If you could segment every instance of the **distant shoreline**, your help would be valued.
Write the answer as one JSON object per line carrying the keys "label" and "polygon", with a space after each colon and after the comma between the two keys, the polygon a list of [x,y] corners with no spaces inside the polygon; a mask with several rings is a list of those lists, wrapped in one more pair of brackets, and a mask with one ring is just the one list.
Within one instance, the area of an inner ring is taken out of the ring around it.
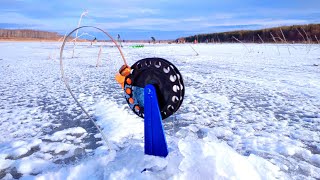
{"label": "distant shoreline", "polygon": [[[27,38],[11,38],[9,39],[0,39],[0,42],[59,42],[59,39],[43,39]],[[61,43],[61,40],[60,41]]]}
{"label": "distant shoreline", "polygon": [[[62,42],[62,40],[61,38],[57,39],[51,39],[33,38],[0,38],[0,42]],[[152,42],[148,40],[128,40],[124,42],[121,43],[145,43]],[[161,43],[164,43],[173,42],[173,40],[160,40]],[[90,41],[82,39],[78,39],[77,42],[90,42]],[[106,42],[112,42],[111,40],[107,40]],[[158,40],[157,43],[158,45]]]}

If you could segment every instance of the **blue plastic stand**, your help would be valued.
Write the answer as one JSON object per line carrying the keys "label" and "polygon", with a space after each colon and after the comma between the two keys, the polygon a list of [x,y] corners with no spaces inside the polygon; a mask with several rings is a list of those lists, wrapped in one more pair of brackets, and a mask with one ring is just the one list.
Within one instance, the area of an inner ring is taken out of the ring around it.
{"label": "blue plastic stand", "polygon": [[147,85],[144,89],[144,126],[145,148],[145,154],[157,156],[166,157],[168,154],[167,142],[166,141],[164,130],[162,123],[162,119],[159,108],[156,91],[153,85]]}

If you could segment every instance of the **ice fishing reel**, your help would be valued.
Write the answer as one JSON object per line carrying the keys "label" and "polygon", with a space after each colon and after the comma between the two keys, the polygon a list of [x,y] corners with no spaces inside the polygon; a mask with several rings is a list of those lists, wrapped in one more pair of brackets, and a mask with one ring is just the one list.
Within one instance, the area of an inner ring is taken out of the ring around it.
{"label": "ice fishing reel", "polygon": [[[121,82],[125,93],[125,98],[129,106],[133,111],[134,113],[143,118],[144,118],[144,87],[150,84],[155,87],[161,115],[163,120],[173,114],[178,110],[182,103],[184,96],[185,90],[183,81],[181,73],[179,71],[173,64],[166,60],[161,58],[146,58],[140,60],[135,63],[130,67],[124,65],[120,68],[119,73],[117,78],[116,76],[117,81],[121,84]],[[122,76],[122,81],[120,77],[119,75]]]}
{"label": "ice fishing reel", "polygon": [[[96,122],[84,108],[73,92],[69,84],[69,79],[66,75],[64,69],[63,52],[67,43],[73,47],[65,48],[72,51],[66,55],[73,55],[67,58],[71,65],[73,61],[71,59],[75,58],[74,62],[78,62],[79,59],[75,53],[76,41],[81,35],[77,37],[78,30],[90,28],[92,30],[100,32],[110,39],[114,44],[114,46],[109,46],[117,48],[119,52],[124,64],[116,75],[116,79],[123,89],[125,94],[125,98],[130,108],[136,114],[140,117],[144,118],[144,132],[145,154],[166,157],[168,154],[168,149],[162,122],[163,119],[167,118],[176,112],[181,105],[184,97],[185,89],[182,77],[179,71],[173,64],[166,60],[161,58],[148,58],[140,60],[135,63],[130,67],[128,65],[124,55],[120,47],[109,33],[97,27],[91,26],[82,26],[71,31],[68,35],[64,37],[62,45],[60,49],[60,65],[61,75],[67,89],[77,104],[95,126],[110,149],[112,149],[106,136]],[[103,46],[107,46],[103,40],[100,45],[96,67],[97,69],[99,67],[100,57]],[[83,48],[89,47],[86,39],[81,39],[82,44],[77,47]],[[76,34],[74,39],[73,33]]]}

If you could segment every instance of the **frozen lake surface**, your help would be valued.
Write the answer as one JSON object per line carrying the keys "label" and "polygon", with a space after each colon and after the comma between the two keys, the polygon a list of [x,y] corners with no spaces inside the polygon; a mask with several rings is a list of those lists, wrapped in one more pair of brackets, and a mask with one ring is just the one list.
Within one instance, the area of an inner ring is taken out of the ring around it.
{"label": "frozen lake surface", "polygon": [[184,102],[174,116],[166,119],[164,123],[170,153],[166,159],[144,155],[143,138],[143,120],[132,113],[125,101],[123,92],[115,80],[114,75],[122,64],[118,51],[113,47],[108,46],[103,48],[101,58],[101,67],[96,67],[97,55],[99,51],[99,46],[82,43],[77,46],[75,58],[71,58],[72,46],[66,46],[65,54],[66,74],[69,78],[70,85],[76,96],[103,130],[111,144],[111,152],[93,125],[81,111],[69,94],[61,80],[60,67],[58,56],[60,43],[24,43],[0,42],[0,179],[20,178],[25,179],[183,179],[320,179],[320,45],[226,44],[200,44],[192,45],[200,55],[196,56],[189,44],[178,45],[174,44],[146,44],[144,48],[134,49],[125,44],[123,50],[129,65],[143,58],[150,57],[159,57],[169,60],[178,68],[183,76],[186,89]]}

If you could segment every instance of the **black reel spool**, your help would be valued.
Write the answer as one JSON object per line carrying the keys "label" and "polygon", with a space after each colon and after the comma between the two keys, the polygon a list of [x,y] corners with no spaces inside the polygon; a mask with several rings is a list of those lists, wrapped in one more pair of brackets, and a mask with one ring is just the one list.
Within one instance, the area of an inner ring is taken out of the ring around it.
{"label": "black reel spool", "polygon": [[182,77],[178,70],[173,64],[166,60],[161,58],[146,58],[136,62],[136,63],[131,66],[131,71],[129,75],[125,78],[124,86],[125,96],[127,102],[134,113],[143,118],[144,116],[144,87],[149,84],[152,84],[156,90],[159,107],[161,114],[163,120],[170,116],[177,111],[182,103],[184,96],[185,90]]}

